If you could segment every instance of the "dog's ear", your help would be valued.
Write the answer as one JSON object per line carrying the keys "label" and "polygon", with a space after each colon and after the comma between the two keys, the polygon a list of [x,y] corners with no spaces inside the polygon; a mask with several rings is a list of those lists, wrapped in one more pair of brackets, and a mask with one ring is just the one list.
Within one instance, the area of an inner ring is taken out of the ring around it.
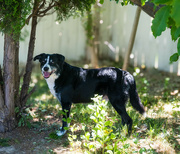
{"label": "dog's ear", "polygon": [[60,54],[56,54],[57,58],[58,56],[58,62],[59,60],[62,64],[65,60],[65,57],[64,56]]}
{"label": "dog's ear", "polygon": [[34,59],[34,61],[39,60],[40,62],[40,60],[45,54],[46,53],[41,53],[43,54],[40,54],[34,57],[33,61]]}

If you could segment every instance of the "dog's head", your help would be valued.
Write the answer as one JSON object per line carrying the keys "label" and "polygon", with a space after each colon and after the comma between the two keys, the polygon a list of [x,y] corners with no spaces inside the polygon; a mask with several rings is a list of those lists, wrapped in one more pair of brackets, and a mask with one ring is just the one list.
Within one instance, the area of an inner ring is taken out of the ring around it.
{"label": "dog's head", "polygon": [[62,71],[63,66],[65,58],[63,55],[59,54],[47,54],[43,53],[34,57],[34,61],[39,60],[41,68],[42,73],[45,79],[48,79],[51,75],[55,74],[57,77],[57,75],[59,76]]}

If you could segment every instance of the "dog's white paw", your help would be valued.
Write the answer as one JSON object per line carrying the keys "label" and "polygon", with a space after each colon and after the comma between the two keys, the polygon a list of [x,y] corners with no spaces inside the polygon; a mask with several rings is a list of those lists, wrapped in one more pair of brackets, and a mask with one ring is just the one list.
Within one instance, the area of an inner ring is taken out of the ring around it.
{"label": "dog's white paw", "polygon": [[62,136],[68,131],[66,130],[61,130],[56,132],[57,136]]}
{"label": "dog's white paw", "polygon": [[146,112],[144,112],[142,116],[144,117],[142,118],[146,118],[147,116]]}
{"label": "dog's white paw", "polygon": [[[60,131],[56,131],[57,136],[63,136],[67,131],[68,130],[63,130],[61,126],[60,129]],[[68,122],[68,128],[70,124]]]}

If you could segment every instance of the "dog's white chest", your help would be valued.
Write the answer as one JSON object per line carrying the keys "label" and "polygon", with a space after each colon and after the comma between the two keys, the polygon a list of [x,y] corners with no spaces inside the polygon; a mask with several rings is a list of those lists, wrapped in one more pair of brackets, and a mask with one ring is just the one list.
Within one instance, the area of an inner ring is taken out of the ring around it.
{"label": "dog's white chest", "polygon": [[47,79],[46,80],[46,81],[50,90],[50,91],[56,98],[56,93],[54,88],[55,86],[55,81],[57,78],[58,77],[54,74],[53,74]]}

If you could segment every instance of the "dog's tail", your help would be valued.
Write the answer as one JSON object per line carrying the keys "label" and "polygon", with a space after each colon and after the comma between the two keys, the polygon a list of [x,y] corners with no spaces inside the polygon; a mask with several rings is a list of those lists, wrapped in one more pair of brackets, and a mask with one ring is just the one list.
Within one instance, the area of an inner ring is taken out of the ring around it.
{"label": "dog's tail", "polygon": [[131,105],[132,103],[133,108],[134,108],[138,111],[145,116],[146,116],[145,110],[143,104],[142,104],[137,91],[136,87],[136,83],[134,77],[130,74],[128,74],[128,79],[130,86],[129,92],[130,100]]}

